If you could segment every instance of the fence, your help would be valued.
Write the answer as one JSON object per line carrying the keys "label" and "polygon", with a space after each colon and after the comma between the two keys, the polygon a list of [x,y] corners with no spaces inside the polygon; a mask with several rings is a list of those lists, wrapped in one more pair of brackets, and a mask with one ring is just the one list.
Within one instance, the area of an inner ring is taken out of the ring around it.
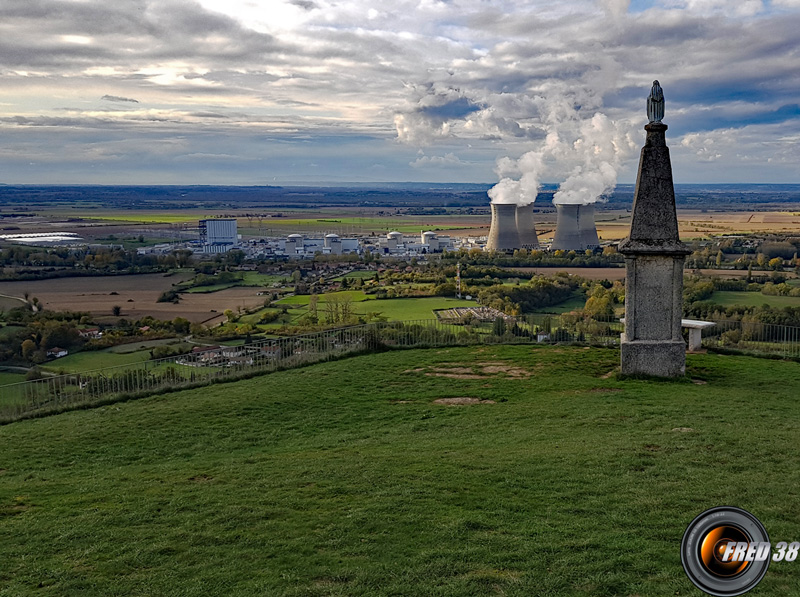
{"label": "fence", "polygon": [[4,422],[171,390],[242,378],[342,357],[346,355],[389,348],[466,345],[484,343],[579,342],[612,344],[618,341],[621,325],[618,321],[601,321],[570,316],[533,316],[495,322],[473,322],[467,325],[434,320],[376,323],[329,330],[232,347],[196,347],[192,353],[106,369],[54,376],[0,387],[0,422]]}
{"label": "fence", "polygon": [[[571,313],[558,316],[538,315],[484,322],[475,321],[468,324],[430,320],[366,324],[230,347],[196,347],[192,353],[107,369],[55,376],[0,387],[0,423],[166,391],[243,378],[337,358],[347,355],[390,348],[467,345],[489,343],[567,343],[615,345],[625,326],[616,319],[589,318]],[[734,321],[721,321],[713,328],[703,331],[703,345],[709,348],[723,348],[788,357],[800,357],[800,328]]]}
{"label": "fence", "polygon": [[800,358],[800,327],[731,320],[715,321],[715,327],[702,330],[702,341],[703,347],[713,349],[724,349],[759,355],[771,355],[786,358]]}

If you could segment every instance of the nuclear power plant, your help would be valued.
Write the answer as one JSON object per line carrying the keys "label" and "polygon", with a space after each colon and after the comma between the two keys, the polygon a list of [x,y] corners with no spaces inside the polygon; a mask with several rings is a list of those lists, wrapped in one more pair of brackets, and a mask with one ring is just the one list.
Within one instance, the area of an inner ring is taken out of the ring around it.
{"label": "nuclear power plant", "polygon": [[[524,248],[529,250],[540,248],[534,220],[533,204],[524,205],[491,203],[491,224],[486,246],[486,250],[508,251]],[[556,232],[551,246],[551,250],[580,250],[593,249],[599,246],[599,240],[594,219],[594,204],[556,204],[557,214]]]}
{"label": "nuclear power plant", "polygon": [[520,248],[531,249],[539,249],[539,244],[533,214],[533,203],[526,205],[518,205],[516,208],[516,226],[519,237]]}
{"label": "nuclear power plant", "polygon": [[491,203],[491,212],[492,215],[490,229],[486,247],[489,250],[496,250],[501,251],[518,249],[522,247],[517,226],[517,205],[513,204],[499,204]]}
{"label": "nuclear power plant", "polygon": [[551,246],[552,250],[579,250],[594,249],[600,245],[594,220],[594,204],[556,204],[557,214],[557,223],[555,235]]}

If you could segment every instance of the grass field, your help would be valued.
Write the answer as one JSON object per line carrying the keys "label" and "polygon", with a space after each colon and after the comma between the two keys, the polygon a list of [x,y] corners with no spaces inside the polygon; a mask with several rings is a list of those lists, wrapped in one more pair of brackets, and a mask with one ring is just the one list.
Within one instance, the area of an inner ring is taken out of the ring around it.
{"label": "grass field", "polygon": [[119,353],[108,350],[77,352],[48,362],[41,367],[54,372],[75,373],[126,365],[142,362],[150,359],[150,350],[146,349],[134,352]]}
{"label": "grass field", "polygon": [[17,383],[25,381],[25,374],[23,373],[0,371],[0,386]]}
{"label": "grass field", "polygon": [[584,294],[575,294],[574,296],[563,302],[549,307],[543,307],[538,312],[545,313],[560,314],[569,312],[575,310],[583,309],[585,305],[587,298]]}
{"label": "grass field", "polygon": [[[347,291],[332,292],[318,295],[318,302],[319,304],[333,300],[343,300],[348,299],[353,302],[357,302],[374,299],[374,296],[366,295],[363,291],[357,290],[345,290]],[[312,295],[294,295],[274,302],[277,304],[308,305]]]}
{"label": "grass field", "polygon": [[753,306],[761,306],[767,304],[774,307],[800,307],[800,297],[778,296],[773,296],[765,295],[759,292],[729,291],[715,291],[710,300],[724,306],[736,305]]}
{"label": "grass field", "polygon": [[[340,291],[319,296],[319,311],[324,315],[324,303],[333,296],[341,300],[348,296],[352,302],[352,313],[364,315],[370,312],[380,313],[391,321],[400,321],[422,319],[435,319],[434,310],[457,307],[476,306],[476,302],[443,297],[429,297],[386,299],[374,299],[374,295],[367,295],[360,291]],[[289,311],[297,311],[296,318],[300,317],[306,313],[310,295],[296,295],[275,302],[279,304],[303,305],[303,308]]]}
{"label": "grass field", "polygon": [[[322,364],[260,378],[12,424],[2,428],[0,484],[0,593],[16,596],[197,595],[380,596],[384,595],[649,596],[698,595],[680,568],[679,545],[686,526],[702,510],[725,503],[742,507],[760,517],[774,541],[800,538],[797,504],[800,450],[795,434],[800,421],[800,364],[732,356],[690,355],[687,371],[702,384],[604,378],[619,363],[617,350],[563,347],[493,346],[385,353]],[[774,563],[753,595],[787,595],[800,593],[800,568],[793,562]],[[460,397],[495,401],[458,406],[437,405],[433,400]]]}

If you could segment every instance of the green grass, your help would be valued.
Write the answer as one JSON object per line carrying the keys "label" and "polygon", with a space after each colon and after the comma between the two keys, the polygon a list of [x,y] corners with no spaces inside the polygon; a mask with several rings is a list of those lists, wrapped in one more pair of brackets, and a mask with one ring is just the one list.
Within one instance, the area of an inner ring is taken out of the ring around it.
{"label": "green grass", "polygon": [[185,289],[180,290],[180,292],[185,293],[210,293],[230,288],[241,285],[241,282],[237,281],[236,282],[224,283],[219,284],[198,286],[192,287]]}
{"label": "green grass", "polygon": [[[429,297],[386,299],[375,299],[373,295],[367,295],[361,291],[352,290],[319,295],[318,310],[324,318],[325,310],[324,303],[331,297],[335,297],[341,300],[345,297],[349,297],[352,302],[352,311],[357,314],[366,314],[370,312],[378,312],[385,316],[392,321],[399,321],[419,319],[434,319],[434,310],[458,307],[476,306],[476,302],[443,297]],[[310,297],[309,295],[297,295],[278,300],[275,304],[289,304],[302,306],[297,316],[301,316],[306,312]]]}
{"label": "green grass", "polygon": [[353,309],[355,313],[364,314],[368,312],[378,312],[392,321],[404,321],[422,319],[435,319],[434,310],[476,306],[475,301],[460,300],[455,298],[437,297],[422,297],[417,298],[382,299],[364,303],[356,304]]}
{"label": "green grass", "polygon": [[42,368],[55,372],[75,373],[126,365],[142,362],[150,359],[150,351],[146,349],[134,352],[118,353],[108,349],[99,351],[86,351],[74,353],[45,363]]}
{"label": "green grass", "polygon": [[344,278],[353,279],[373,279],[377,272],[373,271],[360,271],[354,271],[345,275],[339,276],[331,279],[334,281],[340,281]]}
{"label": "green grass", "polygon": [[[318,303],[321,304],[333,299],[342,300],[349,298],[352,302],[356,302],[374,299],[374,296],[366,295],[363,291],[357,290],[346,290],[343,291],[327,293],[318,295]],[[308,305],[312,295],[295,295],[273,302],[277,304]]]}
{"label": "green grass", "polygon": [[164,338],[166,339],[149,340],[113,346],[107,349],[108,352],[117,353],[133,353],[142,350],[149,350],[158,346],[171,345],[179,345],[184,346],[191,345],[182,342],[176,338]]}
{"label": "green grass", "polygon": [[715,291],[710,300],[715,303],[725,306],[737,305],[750,306],[761,306],[767,304],[774,307],[783,307],[787,306],[796,307],[800,307],[800,297],[778,296],[765,295],[759,292],[731,291]]}
{"label": "green grass", "polygon": [[4,371],[0,371],[0,386],[17,383],[25,381],[25,374],[23,373],[10,372]]}
{"label": "green grass", "polygon": [[538,311],[542,313],[559,314],[566,313],[575,310],[582,309],[585,305],[587,298],[584,294],[576,294],[564,302],[551,306],[542,308]]}
{"label": "green grass", "polygon": [[168,212],[124,211],[109,211],[106,213],[102,210],[97,210],[92,213],[91,217],[85,217],[86,220],[93,220],[132,223],[187,223],[191,222],[196,224],[202,218],[195,214],[188,212],[184,213]]}
{"label": "green grass", "polygon": [[289,282],[290,278],[286,276],[262,274],[255,272],[244,272],[242,276],[242,281],[241,285],[248,286],[268,286],[274,283],[285,282]]}
{"label": "green grass", "polygon": [[[619,362],[616,350],[562,347],[490,346],[471,348],[403,351],[358,357],[253,379],[12,424],[0,429],[0,526],[0,595],[254,596],[510,595],[521,596],[699,595],[684,575],[678,555],[682,534],[693,517],[709,507],[732,503],[760,517],[774,541],[800,538],[796,496],[800,475],[800,444],[796,441],[800,415],[800,364],[712,354],[689,356],[688,373],[707,384],[603,379]],[[799,594],[800,570],[796,563],[774,563],[753,595]],[[482,370],[480,364],[503,362],[534,374],[526,379]],[[496,400],[495,404],[445,406],[432,403],[435,398],[459,396]],[[474,380],[423,375],[455,366],[473,368]]]}

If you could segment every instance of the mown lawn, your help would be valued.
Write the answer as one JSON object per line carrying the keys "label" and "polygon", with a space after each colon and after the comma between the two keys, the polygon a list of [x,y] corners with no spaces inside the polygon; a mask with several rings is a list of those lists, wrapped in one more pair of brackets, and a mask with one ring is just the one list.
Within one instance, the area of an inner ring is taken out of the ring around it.
{"label": "mown lawn", "polygon": [[563,302],[549,307],[543,307],[538,311],[542,313],[557,314],[566,313],[575,310],[579,310],[584,308],[587,298],[585,294],[576,294]]}
{"label": "mown lawn", "polygon": [[[678,551],[683,531],[696,514],[714,505],[736,505],[760,517],[773,540],[800,540],[797,488],[800,484],[799,402],[800,364],[712,354],[689,356],[689,374],[699,383],[622,380],[605,376],[618,364],[617,350],[564,347],[491,346],[394,352],[357,357],[243,381],[0,426],[0,595],[252,596],[512,595],[521,596],[699,595],[682,572]],[[800,568],[796,562],[773,563],[753,595],[800,594]],[[449,407],[432,401],[453,396],[495,401]]]}
{"label": "mown lawn", "polygon": [[[360,291],[341,291],[319,295],[318,304],[318,312],[321,317],[325,317],[325,303],[333,297],[341,301],[346,297],[350,299],[352,303],[351,307],[354,314],[364,315],[371,312],[379,313],[384,316],[390,321],[405,321],[423,319],[435,319],[434,310],[461,307],[477,306],[476,302],[463,299],[440,297],[427,297],[384,299],[375,299],[373,295],[367,295]],[[300,309],[292,309],[289,313],[294,313],[293,321],[298,319],[307,312],[307,306],[309,302],[309,295],[297,295],[278,300],[275,304],[286,304],[301,305]]]}
{"label": "mown lawn", "polygon": [[4,371],[0,371],[0,386],[17,383],[25,381],[25,373],[21,373]]}
{"label": "mown lawn", "polygon": [[[318,304],[333,300],[341,301],[348,299],[352,302],[356,302],[374,299],[374,295],[368,295],[359,290],[344,290],[346,291],[331,292],[318,295]],[[312,295],[294,295],[273,302],[277,304],[308,305]]]}
{"label": "mown lawn", "polygon": [[761,306],[767,304],[774,307],[800,307],[800,297],[778,296],[772,296],[763,294],[759,292],[731,291],[715,291],[710,300],[715,303],[725,306],[737,305],[750,306]]}
{"label": "mown lawn", "polygon": [[126,365],[142,362],[150,359],[150,350],[146,349],[133,352],[120,353],[107,350],[77,352],[45,363],[42,368],[58,373],[62,372],[75,373]]}

